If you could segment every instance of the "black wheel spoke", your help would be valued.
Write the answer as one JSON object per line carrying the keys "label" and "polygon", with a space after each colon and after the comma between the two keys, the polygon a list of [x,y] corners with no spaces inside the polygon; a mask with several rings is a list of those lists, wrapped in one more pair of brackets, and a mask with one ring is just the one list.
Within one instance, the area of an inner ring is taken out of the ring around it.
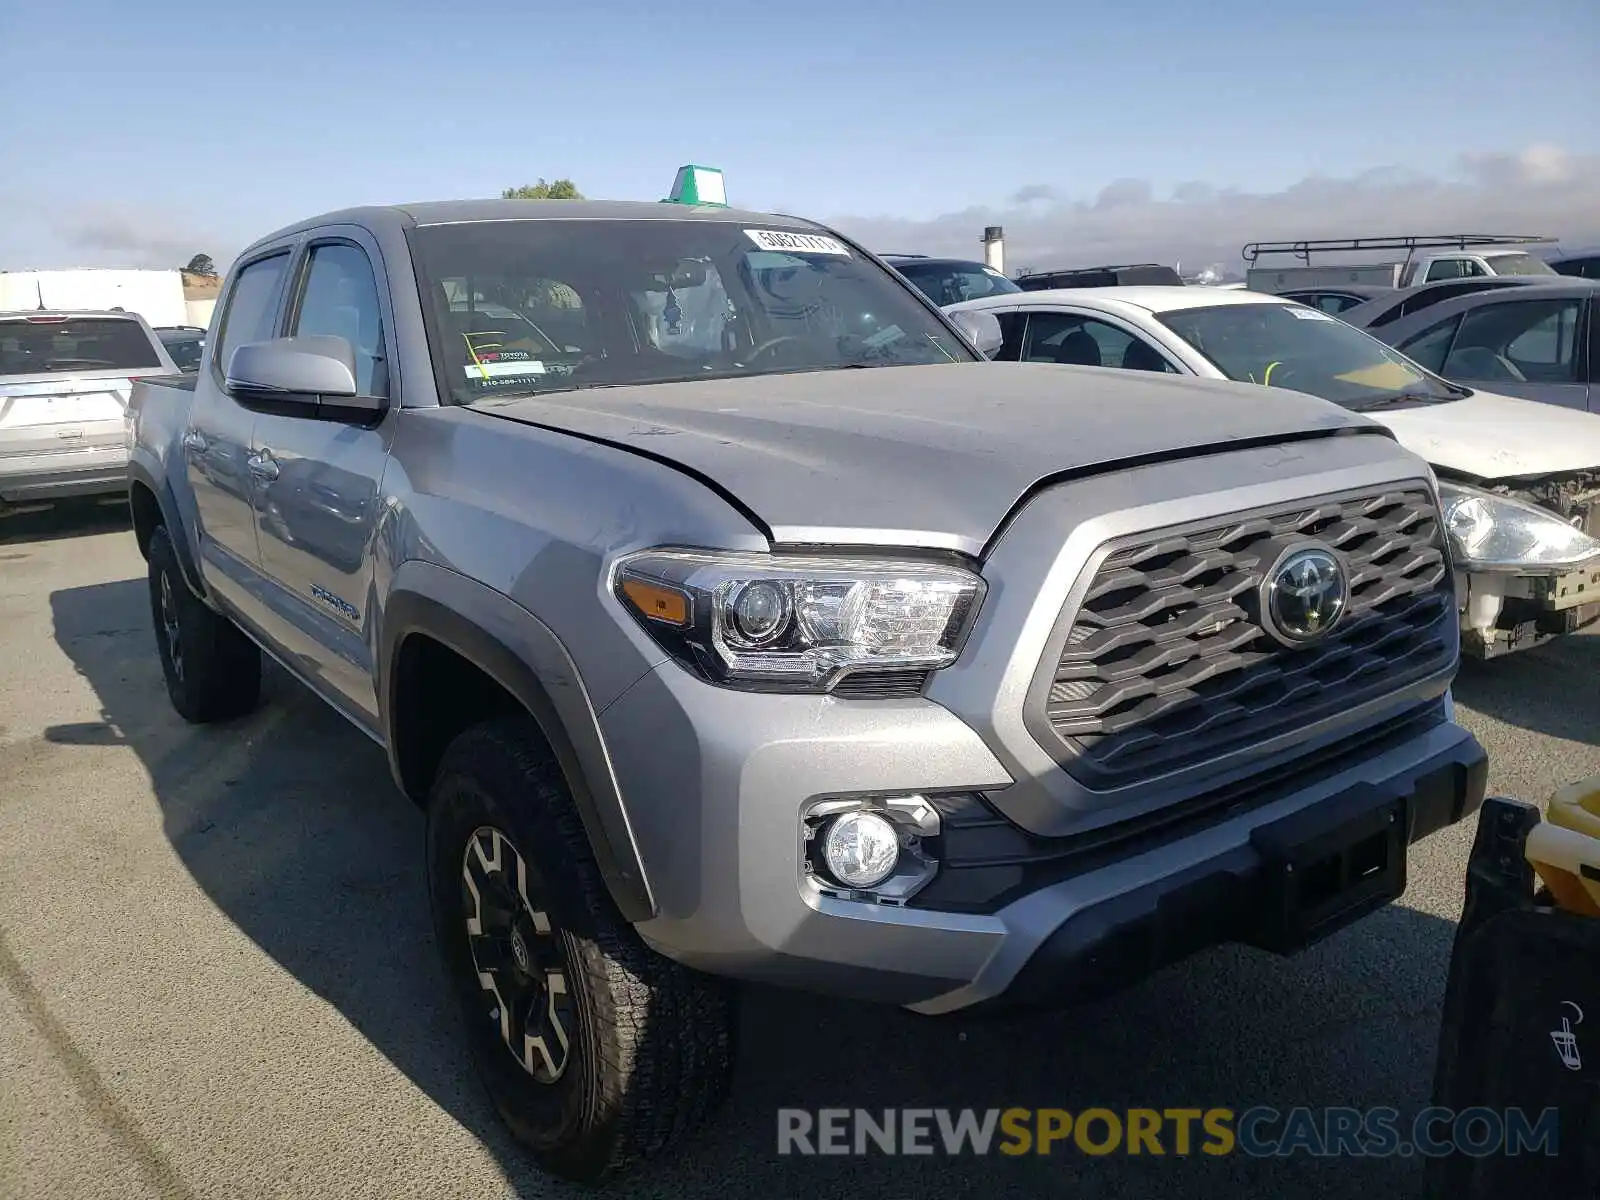
{"label": "black wheel spoke", "polygon": [[495,973],[514,966],[509,938],[492,935],[471,937],[470,942],[473,959],[479,970]]}
{"label": "black wheel spoke", "polygon": [[540,897],[541,882],[508,838],[496,828],[479,829],[467,843],[463,857],[461,888],[470,951],[477,982],[483,994],[487,1017],[495,1023],[499,1036],[520,1066],[538,1082],[553,1083],[564,1075],[570,1056],[575,1017],[560,937],[552,925]]}

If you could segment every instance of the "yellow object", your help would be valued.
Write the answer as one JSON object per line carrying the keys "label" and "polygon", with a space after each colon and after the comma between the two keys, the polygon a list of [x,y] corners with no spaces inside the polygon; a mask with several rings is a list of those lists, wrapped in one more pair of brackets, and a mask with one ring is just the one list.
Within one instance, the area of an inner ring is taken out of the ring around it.
{"label": "yellow object", "polygon": [[1419,373],[1398,363],[1384,362],[1335,376],[1338,380],[1356,385],[1386,390],[1402,390],[1416,385],[1423,381]]}
{"label": "yellow object", "polygon": [[1559,790],[1548,801],[1546,820],[1531,830],[1525,845],[1525,854],[1562,908],[1600,918],[1600,775]]}

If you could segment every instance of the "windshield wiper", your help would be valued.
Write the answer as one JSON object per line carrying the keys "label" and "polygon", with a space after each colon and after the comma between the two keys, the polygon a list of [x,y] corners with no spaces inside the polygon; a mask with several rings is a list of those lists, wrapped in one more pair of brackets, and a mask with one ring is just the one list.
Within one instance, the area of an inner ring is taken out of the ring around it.
{"label": "windshield wiper", "polygon": [[1346,406],[1358,412],[1413,405],[1421,406],[1448,403],[1460,398],[1454,395],[1442,396],[1432,392],[1411,390],[1403,390],[1374,397],[1360,403],[1350,403]]}

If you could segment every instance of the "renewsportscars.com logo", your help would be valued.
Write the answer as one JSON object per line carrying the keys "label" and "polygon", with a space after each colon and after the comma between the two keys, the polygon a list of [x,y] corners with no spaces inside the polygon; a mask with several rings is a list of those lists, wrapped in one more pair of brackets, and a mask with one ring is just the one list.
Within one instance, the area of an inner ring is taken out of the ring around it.
{"label": "renewsportscars.com logo", "polygon": [[1065,1153],[1162,1157],[1189,1155],[1271,1157],[1355,1157],[1559,1154],[1559,1110],[1551,1107],[1534,1114],[1521,1110],[1424,1108],[1408,1120],[1395,1108],[1251,1108],[1241,1112],[1228,1108],[1114,1109],[1099,1107],[1080,1110],[1015,1108],[982,1110],[941,1108],[778,1110],[778,1154],[783,1155],[1045,1155]]}

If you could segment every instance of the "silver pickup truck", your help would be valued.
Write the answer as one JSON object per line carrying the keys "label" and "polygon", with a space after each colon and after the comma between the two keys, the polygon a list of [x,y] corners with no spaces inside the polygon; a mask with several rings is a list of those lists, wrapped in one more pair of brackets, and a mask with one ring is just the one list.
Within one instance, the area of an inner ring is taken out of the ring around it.
{"label": "silver pickup truck", "polygon": [[1460,654],[1450,564],[1429,468],[1366,417],[1287,392],[1267,406],[1251,385],[982,359],[999,331],[976,317],[959,326],[849,238],[797,219],[701,205],[500,200],[359,209],[308,220],[250,246],[230,272],[197,376],[139,383],[132,398],[130,498],[168,691],[180,715],[198,723],[238,716],[256,704],[264,651],[387,750],[395,781],[427,814],[427,866],[439,945],[489,1091],[510,1126],[551,1173],[592,1181],[650,1156],[702,1121],[724,1090],[733,1053],[735,980],[791,985],[941,1014],[1005,1004],[1063,1004],[1122,987],[1199,948],[1231,940],[1286,954],[1392,900],[1405,886],[1407,844],[1474,812],[1484,793],[1484,752],[1452,719],[1449,688]]}

